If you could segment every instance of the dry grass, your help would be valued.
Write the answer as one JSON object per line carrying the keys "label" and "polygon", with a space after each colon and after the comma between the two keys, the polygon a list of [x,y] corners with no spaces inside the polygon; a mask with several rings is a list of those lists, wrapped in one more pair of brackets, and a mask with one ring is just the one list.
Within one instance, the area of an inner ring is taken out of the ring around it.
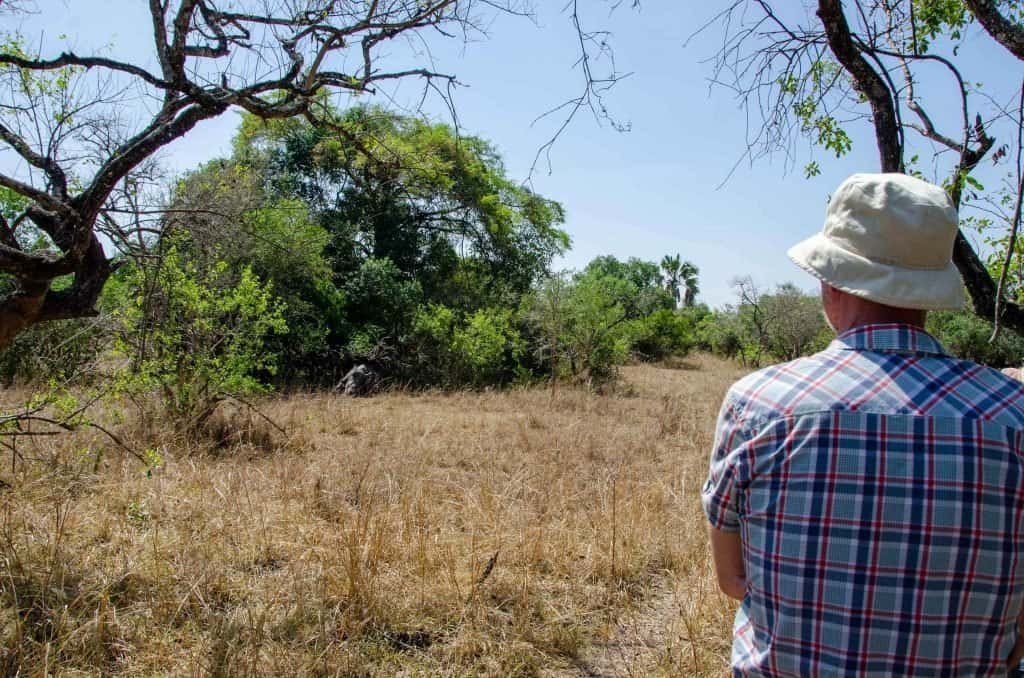
{"label": "dry grass", "polygon": [[[717,405],[738,370],[711,358],[696,358],[687,369],[629,368],[627,393],[605,397],[570,388],[451,394],[392,394],[364,401],[329,395],[296,396],[264,403],[264,411],[290,431],[286,439],[248,415],[224,413],[217,448],[199,453],[169,439],[160,444],[166,462],[150,476],[99,438],[83,435],[21,443],[25,461],[0,470],[0,673],[7,675],[332,675],[720,675],[726,665],[733,605],[718,593],[711,577],[699,500]],[[608,660],[608,652],[633,625],[655,641],[634,656]]]}

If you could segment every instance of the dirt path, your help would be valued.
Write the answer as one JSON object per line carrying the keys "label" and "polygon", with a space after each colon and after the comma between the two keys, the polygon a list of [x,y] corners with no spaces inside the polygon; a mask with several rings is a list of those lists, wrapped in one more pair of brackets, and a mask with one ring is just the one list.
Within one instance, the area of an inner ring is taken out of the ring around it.
{"label": "dirt path", "polygon": [[604,642],[595,643],[576,667],[549,672],[547,678],[594,678],[648,676],[658,673],[657,664],[672,640],[670,636],[678,627],[680,612],[677,597],[670,583],[663,580],[653,586],[650,597],[632,614],[620,620],[610,637]]}

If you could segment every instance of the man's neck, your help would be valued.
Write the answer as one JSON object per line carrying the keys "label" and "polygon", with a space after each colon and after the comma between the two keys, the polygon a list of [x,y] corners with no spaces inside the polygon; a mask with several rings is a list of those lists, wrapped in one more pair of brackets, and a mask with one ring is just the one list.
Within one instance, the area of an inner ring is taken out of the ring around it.
{"label": "man's neck", "polygon": [[877,318],[855,320],[841,328],[836,328],[837,334],[841,334],[847,331],[870,325],[887,324],[897,324],[908,325],[921,330],[925,330],[925,323],[923,318],[919,320],[917,319],[886,317],[875,317]]}
{"label": "man's neck", "polygon": [[865,325],[895,323],[909,325],[923,330],[928,311],[890,306],[845,293],[839,293],[824,301],[832,306],[828,315],[837,334]]}

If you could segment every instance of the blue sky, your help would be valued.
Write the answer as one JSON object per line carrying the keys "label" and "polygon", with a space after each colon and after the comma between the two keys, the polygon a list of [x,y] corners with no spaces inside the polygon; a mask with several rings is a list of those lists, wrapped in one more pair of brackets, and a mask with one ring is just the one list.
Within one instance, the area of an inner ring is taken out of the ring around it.
{"label": "blue sky", "polygon": [[[840,160],[816,150],[823,174],[808,181],[800,169],[809,157],[805,146],[799,150],[795,170],[781,156],[740,164],[726,183],[719,187],[745,151],[746,116],[726,89],[709,89],[710,65],[704,62],[719,48],[720,29],[711,30],[684,44],[693,30],[720,10],[723,3],[647,1],[639,12],[623,6],[609,15],[607,2],[585,0],[583,19],[595,28],[611,28],[618,70],[631,73],[607,99],[613,115],[631,125],[625,134],[582,113],[551,150],[551,173],[545,165],[532,177],[535,190],[564,204],[574,248],[555,265],[575,269],[601,253],[656,260],[677,252],[701,268],[701,299],[715,307],[732,301],[731,279],[746,274],[765,287],[790,280],[810,290],[817,284],[787,261],[786,248],[820,228],[828,194],[848,173],[877,169],[873,138],[864,126],[854,126],[854,151]],[[561,0],[538,0],[537,23],[510,17],[498,18],[489,28],[489,37],[468,43],[430,42],[437,69],[455,73],[465,85],[455,95],[462,130],[488,139],[501,151],[511,178],[526,179],[538,148],[550,137],[559,120],[551,118],[532,124],[540,114],[574,95],[580,87],[575,36]],[[44,13],[24,21],[22,32],[47,44],[63,33],[78,52],[109,44],[112,54],[153,62],[144,2],[88,0],[40,1]],[[238,118],[231,113],[201,125],[165,150],[165,160],[180,171],[227,152]],[[1016,80],[1020,63],[985,48],[964,57],[995,82]],[[397,102],[415,102],[420,91],[410,83],[392,94]],[[440,101],[428,101],[426,113],[446,120],[447,113]],[[391,54],[396,61],[410,58],[399,46]],[[967,51],[984,41],[967,39]],[[795,11],[799,2],[783,3]]]}

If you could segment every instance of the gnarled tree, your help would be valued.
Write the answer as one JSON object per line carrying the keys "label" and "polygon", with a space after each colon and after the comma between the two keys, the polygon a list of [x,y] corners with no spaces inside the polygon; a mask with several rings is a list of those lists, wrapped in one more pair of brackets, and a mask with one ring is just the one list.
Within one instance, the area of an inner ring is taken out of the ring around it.
{"label": "gnarled tree", "polygon": [[[103,236],[116,245],[141,235],[125,217],[138,193],[139,171],[164,146],[189,132],[196,124],[236,107],[265,118],[315,114],[314,102],[324,90],[371,92],[383,82],[420,77],[431,87],[446,87],[453,78],[426,68],[391,70],[376,59],[381,45],[424,29],[471,31],[477,6],[500,7],[495,3],[458,2],[454,0],[316,0],[226,3],[218,0],[149,0],[149,14],[158,70],[103,55],[82,55],[68,51],[52,56],[30,53],[19,35],[7,35],[0,49],[0,79],[4,80],[0,108],[0,140],[19,157],[0,174],[0,185],[14,195],[21,209],[0,222],[0,271],[16,279],[15,287],[0,303],[0,346],[6,345],[21,329],[40,321],[90,315],[112,267]],[[142,126],[133,126],[119,109],[132,96],[154,101],[156,110]],[[18,231],[33,227],[46,236],[41,247],[30,248]],[[69,277],[58,291],[52,283],[63,276]]]}
{"label": "gnarled tree", "polygon": [[[0,276],[7,281],[0,296],[0,349],[25,328],[42,321],[94,315],[94,304],[112,270],[112,251],[138,251],[159,227],[159,219],[146,225],[140,196],[157,187],[154,154],[198,125],[235,107],[263,119],[303,116],[316,123],[331,93],[371,94],[398,81],[416,80],[449,103],[455,76],[424,67],[408,67],[408,59],[381,55],[382,47],[403,39],[441,39],[480,34],[494,13],[527,14],[527,0],[148,0],[149,25],[139,28],[152,35],[156,61],[153,67],[101,53],[84,55],[69,50],[54,55],[31,50],[19,33],[0,33]],[[603,93],[619,76],[596,77],[590,68],[599,52],[608,48],[602,34],[582,30],[574,2],[570,10],[583,58],[584,93],[572,113],[582,107],[598,108]],[[430,63],[419,45],[406,50]],[[0,12],[18,12],[18,6],[3,2]]]}

